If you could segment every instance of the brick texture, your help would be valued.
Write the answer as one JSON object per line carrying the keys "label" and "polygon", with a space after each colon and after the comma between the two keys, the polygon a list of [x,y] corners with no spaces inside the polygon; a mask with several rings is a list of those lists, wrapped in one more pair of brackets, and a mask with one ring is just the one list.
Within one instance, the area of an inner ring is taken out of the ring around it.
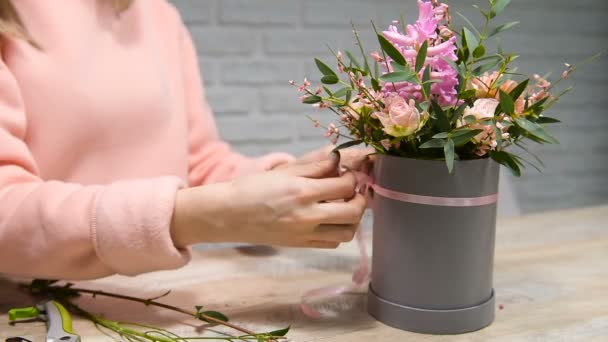
{"label": "brick texture", "polygon": [[[275,150],[282,150],[297,154],[326,144],[321,132],[313,130],[305,114],[331,120],[331,113],[320,113],[299,103],[295,89],[289,87],[287,82],[292,79],[300,80],[307,76],[313,80],[319,78],[311,58],[316,57],[331,61],[326,43],[337,49],[356,51],[350,29],[351,21],[359,27],[367,50],[377,49],[369,20],[373,20],[379,28],[385,27],[390,21],[404,16],[409,22],[417,16],[415,0],[170,0],[178,9],[191,32],[197,48],[209,100],[216,114],[221,135],[243,153],[256,155]],[[592,205],[608,202],[608,114],[605,108],[605,96],[608,92],[608,58],[604,57],[571,76],[577,88],[553,109],[551,114],[564,122],[553,130],[562,142],[556,146],[530,146],[546,163],[542,174],[530,168],[520,180],[513,180],[505,173],[506,179],[515,193],[523,212]],[[504,36],[501,42],[503,49],[517,51],[521,56],[520,71],[527,73],[561,72],[564,62],[574,63],[608,46],[608,26],[603,24],[608,14],[608,0],[513,0],[504,15],[496,19],[497,23],[518,20],[522,23]],[[454,9],[477,21],[480,15],[470,6],[475,3],[485,6],[486,0],[464,0],[450,3]]]}

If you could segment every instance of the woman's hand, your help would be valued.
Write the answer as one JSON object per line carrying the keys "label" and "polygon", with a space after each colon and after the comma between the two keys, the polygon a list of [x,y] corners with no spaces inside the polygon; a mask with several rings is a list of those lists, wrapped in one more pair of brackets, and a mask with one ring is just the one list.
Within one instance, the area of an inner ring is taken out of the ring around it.
{"label": "woman's hand", "polygon": [[[356,178],[350,171],[338,176],[339,155],[333,153],[331,157],[321,160],[308,162],[300,161],[273,171],[238,179],[232,182],[187,189],[178,192],[172,224],[172,234],[175,244],[180,247],[200,242],[240,242],[299,247],[333,248],[352,239],[366,206],[365,198],[356,192]],[[367,157],[363,154],[359,164]]]}
{"label": "woman's hand", "polygon": [[[371,156],[375,151],[372,147],[367,148],[351,147],[353,148],[342,149],[339,153],[341,157],[340,160],[342,166],[349,170],[361,171],[366,173],[368,168],[370,167],[371,160]],[[335,147],[334,145],[329,145],[307,153],[299,158],[294,162],[280,165],[274,169],[280,169],[297,164],[302,164],[314,162],[319,162],[327,159],[331,156],[332,152]]]}

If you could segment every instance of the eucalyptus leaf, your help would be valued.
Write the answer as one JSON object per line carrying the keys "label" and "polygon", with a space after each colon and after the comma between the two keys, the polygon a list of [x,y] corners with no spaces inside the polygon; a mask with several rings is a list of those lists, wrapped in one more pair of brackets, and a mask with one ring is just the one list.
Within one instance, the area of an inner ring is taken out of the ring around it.
{"label": "eucalyptus leaf", "polygon": [[383,51],[397,63],[403,65],[407,65],[407,63],[404,57],[398,49],[389,41],[382,35],[378,34],[377,37],[381,47]]}
{"label": "eucalyptus leaf", "polygon": [[440,131],[446,132],[450,130],[450,127],[449,120],[446,113],[436,101],[432,100],[431,101],[431,106],[437,120],[437,127],[438,127]]}
{"label": "eucalyptus leaf", "polygon": [[429,42],[425,41],[420,48],[417,55],[416,60],[415,71],[418,72],[424,67],[424,64],[426,60],[427,55],[428,43]]}
{"label": "eucalyptus leaf", "polygon": [[381,87],[378,80],[379,79],[373,78],[371,80],[372,89],[373,87],[374,91],[379,92],[381,89]]}
{"label": "eucalyptus leaf", "polygon": [[466,39],[467,44],[469,51],[475,51],[479,44],[479,41],[473,32],[470,31],[467,27],[463,27],[463,32]]}
{"label": "eucalyptus leaf", "polygon": [[269,332],[268,331],[268,335],[275,337],[281,337],[287,335],[287,334],[289,331],[291,326],[286,327],[286,328]]}
{"label": "eucalyptus leaf", "polygon": [[495,0],[490,10],[490,18],[493,18],[501,14],[502,12],[510,2],[512,0]]}
{"label": "eucalyptus leaf", "polygon": [[332,69],[319,59],[315,58],[315,62],[319,70],[323,75],[328,76],[335,76],[337,79],[337,75]]}
{"label": "eucalyptus leaf", "polygon": [[460,12],[456,12],[458,16],[460,16],[470,27],[470,28],[474,30],[476,34],[481,35],[481,34],[472,22],[465,16],[461,13]]}
{"label": "eucalyptus leaf", "polygon": [[430,74],[431,70],[430,66],[427,66],[423,74],[423,78],[422,80],[423,82],[422,86],[427,99],[430,99],[431,97],[431,83],[427,83],[430,79]]}
{"label": "eucalyptus leaf", "polygon": [[472,98],[476,93],[476,90],[474,89],[469,89],[465,91],[458,94],[458,98],[464,100]]}
{"label": "eucalyptus leaf", "polygon": [[483,45],[479,45],[473,52],[473,55],[475,59],[480,58],[484,56],[485,52],[485,48]]}
{"label": "eucalyptus leaf", "polygon": [[559,144],[559,141],[548,133],[539,125],[528,120],[524,118],[516,118],[515,123],[521,128],[532,135],[540,139],[545,142],[552,144]]}
{"label": "eucalyptus leaf", "polygon": [[353,64],[356,68],[360,69],[364,69],[363,68],[359,62],[358,62],[356,58],[350,51],[346,50],[345,52],[351,64]]}
{"label": "eucalyptus leaf", "polygon": [[321,78],[321,82],[324,84],[336,84],[339,82],[339,78],[335,75],[326,75]]}
{"label": "eucalyptus leaf", "polygon": [[314,104],[318,103],[322,101],[322,97],[316,95],[312,95],[307,97],[302,100],[302,103],[307,104]]}
{"label": "eucalyptus leaf", "polygon": [[338,90],[334,93],[333,94],[334,97],[336,97],[340,98],[346,95],[347,91],[353,89],[349,87],[345,87]]}
{"label": "eucalyptus leaf", "polygon": [[448,138],[449,134],[448,132],[441,132],[432,136],[433,139],[444,139]]}
{"label": "eucalyptus leaf", "polygon": [[517,101],[517,100],[523,93],[527,88],[528,82],[529,84],[529,79],[526,79],[518,84],[509,94],[513,101]]}
{"label": "eucalyptus leaf", "polygon": [[505,114],[510,115],[514,113],[515,111],[515,105],[513,100],[510,96],[500,89],[499,88],[500,100],[500,109],[498,107],[497,110],[498,110],[502,109],[502,110]]}
{"label": "eucalyptus leaf", "polygon": [[513,27],[519,24],[521,22],[517,21],[512,21],[514,22],[509,22],[499,26],[493,29],[488,36],[491,37],[496,35]]}
{"label": "eucalyptus leaf", "polygon": [[334,151],[338,151],[342,149],[348,148],[354,146],[360,145],[360,144],[364,142],[361,140],[353,140],[346,142],[337,146],[332,150]]}
{"label": "eucalyptus leaf", "polygon": [[473,138],[477,135],[483,131],[479,129],[476,130],[458,131],[457,130],[458,133],[463,132],[463,133],[456,135],[456,132],[452,133],[452,140],[456,148],[457,147],[463,146],[466,144],[471,141],[472,137]]}
{"label": "eucalyptus leaf", "polygon": [[560,120],[553,118],[544,116],[540,116],[536,121],[536,123],[541,124],[545,124],[558,123],[562,122]]}
{"label": "eucalyptus leaf", "polygon": [[466,103],[462,103],[453,113],[451,119],[451,124],[455,124],[462,116],[464,112],[464,111],[468,106],[468,104]]}
{"label": "eucalyptus leaf", "polygon": [[510,169],[515,177],[521,177],[521,170],[518,164],[512,156],[512,155],[504,151],[490,151],[490,157],[497,162],[502,165]]}
{"label": "eucalyptus leaf", "polygon": [[436,148],[443,148],[443,147],[445,144],[445,140],[439,139],[432,139],[420,145],[419,148],[423,149]]}
{"label": "eucalyptus leaf", "polygon": [[379,79],[380,81],[387,82],[391,82],[395,83],[400,82],[412,82],[416,81],[416,76],[410,71],[398,71],[396,72],[389,73],[382,75]]}
{"label": "eucalyptus leaf", "polygon": [[[200,313],[202,315],[210,317],[211,317],[224,322],[228,322],[228,317],[221,313],[216,311],[205,311]],[[212,323],[214,323],[210,321],[201,316],[200,319],[207,322]]]}
{"label": "eucalyptus leaf", "polygon": [[449,174],[450,173],[452,173],[454,165],[455,155],[455,149],[454,142],[450,139],[449,138],[444,146],[444,151],[445,159]]}

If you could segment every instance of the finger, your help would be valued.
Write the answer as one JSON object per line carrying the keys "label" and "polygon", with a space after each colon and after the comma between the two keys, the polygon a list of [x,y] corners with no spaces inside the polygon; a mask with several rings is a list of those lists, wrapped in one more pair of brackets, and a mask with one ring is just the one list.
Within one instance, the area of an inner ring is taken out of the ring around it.
{"label": "finger", "polygon": [[369,161],[369,156],[374,153],[374,150],[370,148],[355,148],[349,149],[341,150],[341,164],[348,169],[359,171],[363,170],[363,166]]}
{"label": "finger", "polygon": [[308,178],[318,178],[333,177],[338,174],[338,168],[340,161],[340,157],[339,153],[335,152],[336,153],[331,153],[330,157],[326,159],[309,162],[308,163],[296,164],[292,166],[280,171],[285,172],[291,175]]}
{"label": "finger", "polygon": [[358,228],[359,224],[352,224],[350,225],[321,225],[315,228],[314,232],[309,237],[310,240],[320,241],[339,242],[349,242],[353,240],[355,233]]}
{"label": "finger", "polygon": [[324,160],[329,158],[332,151],[334,150],[335,146],[333,145],[329,145],[317,150],[309,152],[300,157],[296,162],[298,164],[302,164],[304,163]]}
{"label": "finger", "polygon": [[339,242],[329,241],[315,240],[304,239],[300,240],[285,240],[270,244],[277,246],[296,248],[317,248],[334,249],[338,247],[340,243]]}
{"label": "finger", "polygon": [[352,172],[345,172],[342,176],[331,178],[308,180],[309,184],[316,189],[315,197],[311,199],[317,202],[339,200],[347,200],[352,199],[355,194],[357,184],[357,180],[355,176]]}
{"label": "finger", "polygon": [[316,208],[320,213],[322,224],[357,224],[360,222],[367,205],[367,202],[364,196],[360,194],[356,194],[352,199],[346,202],[335,202],[319,203]]}

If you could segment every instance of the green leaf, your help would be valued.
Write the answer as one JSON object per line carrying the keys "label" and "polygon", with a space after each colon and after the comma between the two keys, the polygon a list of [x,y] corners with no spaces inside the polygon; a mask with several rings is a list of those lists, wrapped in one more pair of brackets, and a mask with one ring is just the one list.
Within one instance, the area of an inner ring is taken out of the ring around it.
{"label": "green leaf", "polygon": [[450,130],[449,120],[446,113],[445,112],[437,102],[433,100],[431,100],[431,106],[437,120],[437,127],[438,127],[440,131],[446,132]]}
{"label": "green leaf", "polygon": [[516,161],[512,156],[512,155],[506,152],[502,151],[490,151],[490,157],[497,162],[502,165],[510,169],[515,177],[521,177],[521,170],[518,163]]}
{"label": "green leaf", "polygon": [[397,63],[393,62],[392,61],[391,65],[393,69],[393,71],[411,72],[412,72],[409,66],[407,65],[401,65]]}
{"label": "green leaf", "polygon": [[557,144],[560,142],[548,133],[539,125],[528,120],[524,118],[516,118],[515,123],[521,128],[527,132],[545,142],[552,144]]}
{"label": "green leaf", "polygon": [[380,81],[387,82],[394,82],[392,83],[401,82],[412,82],[416,80],[416,76],[410,71],[398,71],[396,72],[389,73],[382,75],[379,79]]}
{"label": "green leaf", "polygon": [[[510,115],[514,113],[515,109],[514,110],[515,107],[513,99],[507,94],[503,91],[499,89],[500,97],[500,106],[502,110],[505,114]],[[497,110],[501,110],[498,107]]]}
{"label": "green leaf", "polygon": [[352,95],[352,90],[350,89],[349,88],[346,92],[345,98],[345,102],[348,103],[350,102]]}
{"label": "green leaf", "polygon": [[[205,312],[201,312],[201,315],[207,316],[224,322],[228,322],[228,317],[221,313],[216,311],[203,311]],[[208,320],[201,316],[200,319],[207,322],[212,323],[212,322]]]}
{"label": "green leaf", "polygon": [[451,134],[453,142],[456,148],[457,147],[463,146],[466,144],[475,136],[483,131],[483,130],[478,129],[474,130],[465,129],[467,130],[462,130],[456,131]]}
{"label": "green leaf", "polygon": [[469,51],[475,51],[479,44],[479,42],[477,38],[474,33],[470,31],[467,27],[463,27],[463,32],[466,39],[467,44]]}
{"label": "green leaf", "polygon": [[477,122],[477,118],[473,115],[469,115],[464,117],[465,122],[469,124],[472,124]]}
{"label": "green leaf", "polygon": [[381,87],[378,80],[376,78],[372,78],[371,80],[371,84],[374,91],[379,92],[381,89]]}
{"label": "green leaf", "polygon": [[378,34],[377,36],[381,47],[383,51],[397,63],[403,65],[407,65],[407,63],[403,55],[399,52],[395,46],[382,35]]}
{"label": "green leaf", "polygon": [[333,95],[335,97],[341,98],[341,97],[345,96],[348,90],[350,90],[352,89],[348,87],[344,87],[336,91]]}
{"label": "green leaf", "polygon": [[430,66],[427,66],[425,69],[422,80],[423,82],[422,86],[427,99],[430,99],[431,91],[431,83],[427,83],[430,79]]}
{"label": "green leaf", "polygon": [[475,76],[479,76],[486,72],[490,70],[500,63],[500,60],[492,60],[494,61],[490,61],[487,63],[480,65],[473,70],[473,75]]}
{"label": "green leaf", "polygon": [[481,34],[477,29],[473,23],[465,16],[461,13],[460,12],[456,12],[470,27],[470,28],[474,30],[476,34],[481,35]]}
{"label": "green leaf", "polygon": [[335,75],[326,75],[321,78],[321,82],[324,84],[336,84],[339,82],[339,78]]}
{"label": "green leaf", "polygon": [[354,146],[356,146],[364,142],[361,140],[352,140],[350,141],[349,141],[339,145],[332,150],[333,151],[338,151],[342,149],[348,148]]}
{"label": "green leaf", "polygon": [[462,116],[464,112],[464,110],[468,107],[468,103],[464,103],[458,107],[452,114],[451,121],[450,119],[451,124],[455,124]]}
{"label": "green leaf", "polygon": [[503,133],[501,129],[497,127],[495,121],[494,123],[494,127],[493,127],[497,145],[498,148],[502,147],[503,142],[502,135]]}
{"label": "green leaf", "polygon": [[449,134],[448,132],[441,132],[431,137],[434,139],[444,139],[448,138]]}
{"label": "green leaf", "polygon": [[444,146],[444,152],[446,163],[449,173],[452,173],[454,165],[455,155],[454,147],[455,149],[454,142],[450,139],[449,138]]}
{"label": "green leaf", "polygon": [[357,68],[363,70],[363,69],[361,65],[357,60],[356,58],[350,51],[346,50],[345,52],[351,64],[352,64]]}
{"label": "green leaf", "polygon": [[521,22],[518,21],[512,21],[514,22],[509,22],[499,26],[493,29],[488,36],[488,37],[492,37],[517,25]]}
{"label": "green leaf", "polygon": [[476,58],[481,58],[485,53],[485,48],[483,45],[479,45],[473,52],[473,57]]}
{"label": "green leaf", "polygon": [[445,144],[445,140],[441,139],[433,139],[426,142],[419,146],[419,148],[423,149],[436,148],[443,148],[443,147]]}
{"label": "green leaf", "polygon": [[426,60],[427,55],[428,43],[429,42],[425,41],[420,48],[417,55],[416,60],[415,71],[418,72],[422,69]]}
{"label": "green leaf", "polygon": [[469,89],[465,91],[458,94],[458,98],[464,100],[472,98],[476,93],[476,90],[474,89]]}
{"label": "green leaf", "polygon": [[541,124],[545,124],[558,123],[562,122],[560,120],[553,118],[544,116],[540,116],[536,121],[536,123]]}
{"label": "green leaf", "polygon": [[490,18],[494,18],[500,14],[506,7],[510,2],[512,0],[496,0],[491,7],[490,12]]}
{"label": "green leaf", "polygon": [[316,95],[312,95],[307,97],[302,100],[302,103],[307,104],[314,104],[318,103],[322,101],[322,97]]}
{"label": "green leaf", "polygon": [[333,70],[320,60],[316,58],[315,57],[315,62],[319,70],[323,75],[328,76],[335,76],[337,79],[337,75]]}
{"label": "green leaf", "polygon": [[528,82],[529,84],[529,79],[526,79],[517,85],[509,94],[512,100],[515,101],[520,97],[527,88]]}
{"label": "green leaf", "polygon": [[286,336],[289,331],[291,326],[286,327],[286,328],[269,332],[267,334],[274,337],[279,337]]}

